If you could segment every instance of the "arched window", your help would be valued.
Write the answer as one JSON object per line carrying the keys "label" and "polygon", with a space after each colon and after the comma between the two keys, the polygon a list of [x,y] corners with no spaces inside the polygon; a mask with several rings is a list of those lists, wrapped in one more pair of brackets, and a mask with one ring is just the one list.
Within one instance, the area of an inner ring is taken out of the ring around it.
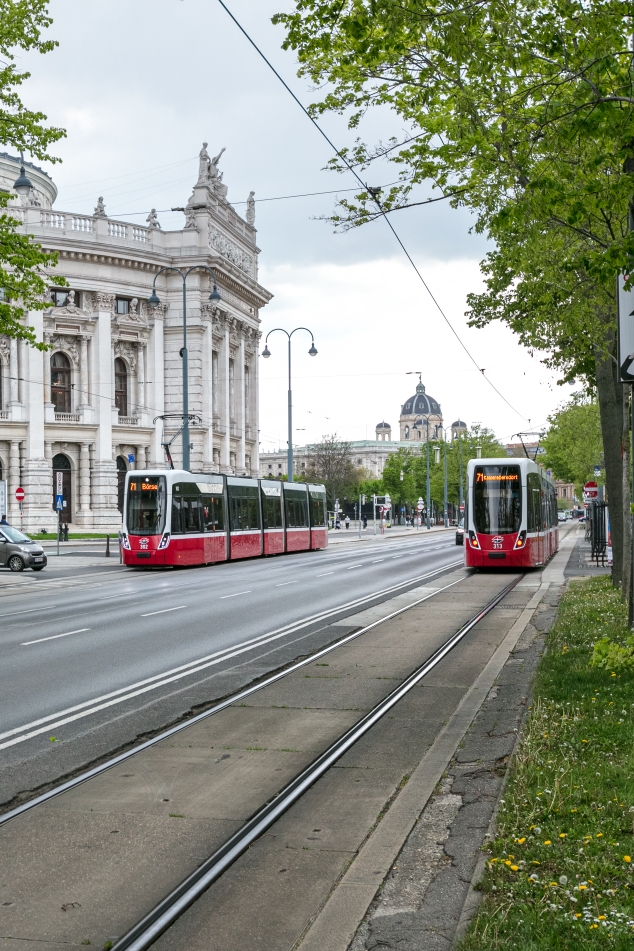
{"label": "arched window", "polygon": [[118,481],[118,508],[121,513],[123,513],[125,478],[127,470],[127,464],[124,458],[119,455],[116,459],[116,465]]}
{"label": "arched window", "polygon": [[118,357],[115,360],[114,368],[115,372],[115,405],[120,416],[128,416],[128,377],[127,368],[124,360]]}
{"label": "arched window", "polygon": [[404,435],[405,440],[408,440],[410,436],[410,431],[409,426],[405,426]]}
{"label": "arched window", "polygon": [[51,398],[55,408],[55,412],[59,414],[71,413],[71,369],[69,359],[63,353],[57,352],[51,356]]}
{"label": "arched window", "polygon": [[58,494],[58,488],[61,487],[62,503],[62,508],[60,511],[60,520],[64,523],[68,523],[72,521],[72,495],[71,472],[71,465],[67,456],[61,453],[54,455],[52,462],[53,472],[53,508],[56,509],[56,498]]}

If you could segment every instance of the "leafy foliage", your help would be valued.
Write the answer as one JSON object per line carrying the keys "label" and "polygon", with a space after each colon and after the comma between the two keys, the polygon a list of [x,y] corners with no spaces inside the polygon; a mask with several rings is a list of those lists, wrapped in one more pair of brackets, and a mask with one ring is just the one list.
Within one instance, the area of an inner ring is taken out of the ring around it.
{"label": "leafy foliage", "polygon": [[[15,63],[16,50],[49,52],[57,45],[56,41],[42,38],[41,33],[53,22],[48,15],[46,0],[0,0],[0,141],[41,160],[58,161],[48,153],[49,146],[65,135],[64,129],[43,125],[47,117],[42,112],[29,110],[22,101],[17,90],[31,75],[27,72],[18,70]],[[24,318],[29,309],[38,310],[49,306],[47,272],[57,261],[57,255],[45,252],[29,236],[15,231],[21,222],[6,209],[11,193],[0,193],[0,263],[3,299],[0,303],[0,333],[25,340],[40,349],[46,348],[42,342],[36,342],[32,329],[24,324]]]}
{"label": "leafy foliage", "polygon": [[544,439],[543,444],[546,454],[544,461],[552,470],[555,477],[564,481],[575,484],[578,496],[581,497],[581,488],[592,476],[594,466],[601,464],[603,451],[599,408],[596,401],[582,395],[577,395],[549,417],[550,427]]}
{"label": "leafy foliage", "polygon": [[337,498],[341,499],[347,494],[354,498],[365,473],[353,465],[350,443],[340,440],[336,434],[329,436],[323,436],[322,442],[311,446],[307,465],[306,480],[323,483],[326,488],[328,508],[332,509]]}

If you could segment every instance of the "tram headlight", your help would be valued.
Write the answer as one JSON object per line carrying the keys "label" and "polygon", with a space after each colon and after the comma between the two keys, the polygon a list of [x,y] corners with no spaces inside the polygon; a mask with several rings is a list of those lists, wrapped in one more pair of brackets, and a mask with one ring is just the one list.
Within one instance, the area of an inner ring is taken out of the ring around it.
{"label": "tram headlight", "polygon": [[522,530],[519,534],[514,547],[516,549],[520,549],[525,547],[526,541],[526,530]]}
{"label": "tram headlight", "polygon": [[167,531],[166,533],[164,533],[158,546],[158,550],[162,550],[168,547],[170,540],[170,535]]}
{"label": "tram headlight", "polygon": [[127,534],[123,533],[121,535],[121,541],[122,547],[128,550],[132,549],[131,548],[129,540]]}
{"label": "tram headlight", "polygon": [[470,543],[473,548],[479,549],[480,547],[478,539],[475,532],[469,530],[469,537]]}

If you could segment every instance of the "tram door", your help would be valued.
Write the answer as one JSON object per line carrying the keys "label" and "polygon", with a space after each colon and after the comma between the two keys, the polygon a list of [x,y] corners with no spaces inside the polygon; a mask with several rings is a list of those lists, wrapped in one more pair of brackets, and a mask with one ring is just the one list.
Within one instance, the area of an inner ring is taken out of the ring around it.
{"label": "tram door", "polygon": [[543,564],[544,554],[543,520],[541,482],[538,474],[530,472],[527,479],[528,501],[527,509],[528,531],[532,537],[530,542],[531,548],[530,554],[532,564]]}
{"label": "tram door", "polygon": [[71,474],[71,467],[70,462],[66,456],[60,453],[53,457],[53,507],[55,510],[55,505],[58,485],[61,479],[63,503],[63,507],[60,514],[61,522],[66,525],[72,521],[72,497]]}

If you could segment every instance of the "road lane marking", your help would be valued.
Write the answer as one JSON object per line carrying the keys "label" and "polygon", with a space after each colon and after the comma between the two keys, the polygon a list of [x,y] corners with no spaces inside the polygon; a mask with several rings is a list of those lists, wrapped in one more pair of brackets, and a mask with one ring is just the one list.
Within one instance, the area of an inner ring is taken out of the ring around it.
{"label": "road lane marking", "polygon": [[51,636],[27,642],[23,642],[20,646],[26,646],[56,639],[63,637],[69,636],[73,634],[81,633],[89,631],[91,629],[86,628],[84,629],[80,629],[65,633]]}
{"label": "road lane marking", "polygon": [[346,570],[350,570],[354,568],[362,567],[364,565],[362,564],[355,564],[357,565],[348,566],[347,565]]}
{"label": "road lane marking", "polygon": [[[22,743],[48,731],[62,726],[176,681],[295,633],[314,623],[336,615],[347,609],[357,608],[361,611],[362,606],[383,595],[394,594],[403,588],[412,586],[449,569],[463,567],[463,558],[384,589],[307,617],[278,629],[242,642],[180,666],[62,710],[0,733],[0,750]],[[446,589],[440,587],[434,594]]]}
{"label": "road lane marking", "polygon": [[276,587],[279,586],[283,586],[292,584],[299,583],[298,581],[289,581],[291,582],[280,583],[275,585]]}
{"label": "road lane marking", "polygon": [[331,575],[335,573],[334,571],[329,571],[331,572],[328,572],[316,575],[316,577],[323,577],[329,575]]}
{"label": "road lane marking", "polygon": [[183,605],[161,610],[140,615],[142,617],[146,617],[164,613],[169,613],[169,612],[186,608],[187,606]]}
{"label": "road lane marking", "polygon": [[379,559],[371,562],[373,564],[381,563],[385,561],[385,559]]}
{"label": "road lane marking", "polygon": [[244,594],[251,593],[250,589],[249,591],[244,591],[238,592],[234,594],[223,596],[219,599],[224,599],[231,598]]}

